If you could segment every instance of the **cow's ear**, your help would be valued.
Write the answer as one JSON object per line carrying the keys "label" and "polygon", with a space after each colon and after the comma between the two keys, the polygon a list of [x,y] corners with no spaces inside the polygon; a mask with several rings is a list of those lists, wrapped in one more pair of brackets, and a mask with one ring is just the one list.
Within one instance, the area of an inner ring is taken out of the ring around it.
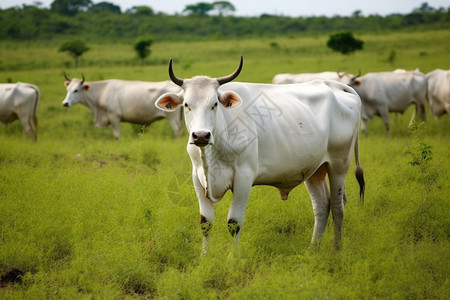
{"label": "cow's ear", "polygon": [[84,84],[83,87],[86,91],[89,91],[91,87],[91,85],[89,84]]}
{"label": "cow's ear", "polygon": [[240,97],[237,93],[230,91],[225,91],[227,92],[223,92],[219,97],[219,100],[224,107],[229,108],[234,108],[239,106],[242,102],[241,98]]}
{"label": "cow's ear", "polygon": [[70,85],[70,81],[65,81],[64,84],[66,87]]}
{"label": "cow's ear", "polygon": [[355,80],[354,85],[358,87],[360,87],[362,84],[363,83],[359,80]]}
{"label": "cow's ear", "polygon": [[174,111],[177,107],[179,105],[183,102],[182,97],[174,93],[165,93],[158,98],[155,103],[156,107],[164,111]]}

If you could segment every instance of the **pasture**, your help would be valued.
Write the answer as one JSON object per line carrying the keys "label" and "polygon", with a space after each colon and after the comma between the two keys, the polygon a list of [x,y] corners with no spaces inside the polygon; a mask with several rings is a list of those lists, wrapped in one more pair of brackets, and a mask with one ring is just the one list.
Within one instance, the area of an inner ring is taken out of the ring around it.
{"label": "pasture", "polygon": [[[309,247],[314,218],[308,193],[303,185],[293,190],[288,201],[281,201],[276,188],[259,186],[253,188],[240,241],[240,251],[236,251],[226,223],[231,197],[230,192],[217,204],[210,249],[205,257],[200,257],[202,238],[198,205],[191,181],[191,164],[185,149],[187,138],[174,139],[169,125],[165,120],[154,123],[148,128],[122,123],[120,141],[113,140],[112,129],[94,128],[92,113],[81,104],[65,109],[60,105],[65,96],[64,70],[72,77],[81,77],[82,72],[88,81],[112,78],[155,81],[167,79],[167,61],[173,56],[175,74],[185,78],[201,74],[220,76],[234,71],[240,55],[244,55],[244,67],[237,81],[270,82],[276,73],[338,70],[352,73],[420,68],[425,73],[437,68],[450,69],[450,30],[442,31],[383,33],[357,36],[365,41],[364,50],[349,56],[332,53],[325,45],[328,36],[292,37],[218,41],[154,43],[149,61],[144,65],[136,59],[131,44],[90,44],[91,50],[84,55],[77,70],[70,67],[72,62],[66,54],[57,52],[59,41],[23,42],[0,42],[0,82],[17,81],[33,83],[40,87],[41,99],[38,110],[38,140],[35,145],[24,135],[18,121],[0,130],[0,271],[3,277],[12,267],[23,272],[20,282],[1,281],[0,299],[39,299],[48,298],[77,299],[281,299],[447,299],[450,292],[450,117],[434,120],[427,109],[427,121],[407,129],[413,107],[403,115],[391,116],[391,135],[387,137],[380,118],[368,121],[368,136],[360,136],[360,161],[365,172],[366,194],[364,207],[359,204],[359,189],[351,166],[347,180],[347,202],[344,221],[342,250],[332,250],[333,230],[330,221],[320,247]],[[395,59],[389,63],[389,57],[394,51]]]}

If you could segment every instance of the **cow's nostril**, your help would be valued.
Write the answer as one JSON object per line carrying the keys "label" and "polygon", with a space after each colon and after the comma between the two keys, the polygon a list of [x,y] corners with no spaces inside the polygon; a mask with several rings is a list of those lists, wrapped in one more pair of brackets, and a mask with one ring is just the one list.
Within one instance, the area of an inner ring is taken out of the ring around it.
{"label": "cow's nostril", "polygon": [[65,107],[69,107],[69,104],[67,103],[63,103],[64,108]]}
{"label": "cow's nostril", "polygon": [[207,131],[196,131],[191,134],[192,138],[192,142],[196,145],[202,147],[208,145],[212,136],[211,132]]}

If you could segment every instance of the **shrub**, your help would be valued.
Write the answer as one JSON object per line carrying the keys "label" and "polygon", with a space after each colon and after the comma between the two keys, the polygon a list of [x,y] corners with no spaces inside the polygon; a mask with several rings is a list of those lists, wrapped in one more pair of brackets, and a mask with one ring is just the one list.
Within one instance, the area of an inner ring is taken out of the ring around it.
{"label": "shrub", "polygon": [[362,50],[364,42],[361,40],[354,38],[352,33],[349,31],[343,31],[345,32],[340,32],[330,35],[327,45],[330,48],[334,51],[339,52],[343,54],[350,54],[357,50]]}

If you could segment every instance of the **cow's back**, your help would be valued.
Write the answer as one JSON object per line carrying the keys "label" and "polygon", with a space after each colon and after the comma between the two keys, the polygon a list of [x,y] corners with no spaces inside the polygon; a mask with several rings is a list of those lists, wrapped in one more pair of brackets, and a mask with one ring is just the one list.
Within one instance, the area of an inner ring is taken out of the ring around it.
{"label": "cow's back", "polygon": [[101,97],[100,103],[107,106],[109,111],[113,111],[120,116],[122,121],[144,124],[148,124],[156,120],[166,117],[167,113],[157,109],[154,103],[158,97],[164,93],[171,91],[179,91],[178,87],[169,81],[157,82],[136,81],[114,80],[110,80]]}
{"label": "cow's back", "polygon": [[[278,187],[282,186],[286,187],[295,186],[312,175],[319,166],[329,158],[328,147],[337,148],[343,143],[347,144],[352,141],[354,133],[358,128],[361,105],[359,98],[354,90],[343,84],[336,82],[326,82],[318,80],[302,84],[278,85],[252,84],[234,82],[221,86],[222,91],[231,90],[239,94],[243,101],[240,107],[229,110],[231,117],[226,124],[243,123],[242,130],[247,130],[247,137],[250,142],[254,138],[257,145],[259,172],[254,184],[272,184],[281,178],[285,184],[277,183]],[[341,128],[340,132],[335,130]]]}
{"label": "cow's back", "polygon": [[379,107],[386,106],[392,112],[398,112],[402,113],[413,103],[423,104],[426,100],[426,80],[423,74],[411,72],[402,73],[386,72],[380,72],[378,73],[368,73],[360,78],[361,86],[355,88],[363,102],[363,110],[367,112],[372,110],[376,111]]}
{"label": "cow's back", "polygon": [[5,121],[13,114],[19,114],[19,111],[22,115],[26,115],[31,117],[35,116],[40,95],[39,88],[36,86],[31,84],[18,82],[14,84],[0,84],[0,120]]}

